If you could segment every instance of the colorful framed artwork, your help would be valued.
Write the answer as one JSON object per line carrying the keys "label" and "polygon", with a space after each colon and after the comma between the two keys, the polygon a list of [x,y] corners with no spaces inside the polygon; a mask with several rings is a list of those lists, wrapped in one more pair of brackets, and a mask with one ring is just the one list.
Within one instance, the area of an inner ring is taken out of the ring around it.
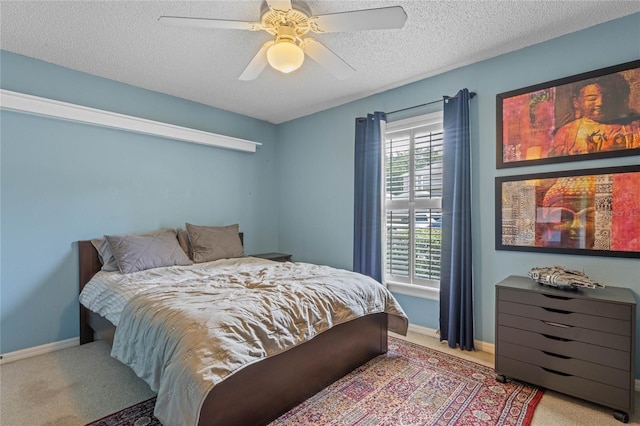
{"label": "colorful framed artwork", "polygon": [[496,167],[501,168],[633,155],[640,155],[640,60],[631,62],[503,93],[497,95],[497,134]]}
{"label": "colorful framed artwork", "polygon": [[621,257],[640,258],[640,166],[624,166],[622,167],[554,172],[539,174],[497,177],[495,182],[496,190],[496,249],[522,251]]}

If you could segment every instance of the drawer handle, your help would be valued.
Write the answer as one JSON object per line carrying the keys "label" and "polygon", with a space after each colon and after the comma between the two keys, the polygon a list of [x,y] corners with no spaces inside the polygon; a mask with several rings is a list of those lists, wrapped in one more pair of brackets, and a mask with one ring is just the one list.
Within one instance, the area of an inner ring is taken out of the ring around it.
{"label": "drawer handle", "polygon": [[540,367],[544,370],[550,373],[551,373],[562,376],[566,377],[571,376],[573,375],[557,371],[543,367]]}
{"label": "drawer handle", "polygon": [[544,307],[543,309],[549,312],[564,314],[571,314],[572,312],[561,310],[557,309],[549,308]]}
{"label": "drawer handle", "polygon": [[572,328],[573,326],[568,325],[554,322],[542,320],[542,322],[550,326],[564,328]]}
{"label": "drawer handle", "polygon": [[571,357],[567,356],[565,356],[549,352],[545,351],[541,351],[545,354],[549,356],[555,357],[563,359],[571,359]]}
{"label": "drawer handle", "polygon": [[553,295],[543,294],[544,298],[545,297],[562,300],[572,300],[572,298],[568,297],[559,296]]}
{"label": "drawer handle", "polygon": [[543,334],[541,335],[549,339],[565,342],[568,342],[572,340],[564,338],[553,336],[552,336],[545,334]]}

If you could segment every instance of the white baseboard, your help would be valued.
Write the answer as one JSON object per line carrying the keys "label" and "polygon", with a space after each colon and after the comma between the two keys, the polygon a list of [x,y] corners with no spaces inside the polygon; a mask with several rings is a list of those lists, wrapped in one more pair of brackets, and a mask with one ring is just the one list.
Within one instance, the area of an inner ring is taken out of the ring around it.
{"label": "white baseboard", "polygon": [[[439,330],[433,329],[427,327],[411,324],[409,324],[408,330],[416,333],[439,339],[440,337]],[[494,344],[489,343],[477,340],[474,340],[474,346],[477,350],[485,352],[495,355]]]}
{"label": "white baseboard", "polygon": [[[79,345],[79,337],[65,340],[16,351],[0,355],[0,365],[19,360],[72,347]],[[439,334],[438,330],[413,324],[409,324],[408,331],[439,339]],[[495,355],[495,348],[494,344],[476,340],[474,340],[474,345],[477,350],[490,353]],[[640,393],[640,379],[635,379],[635,390]]]}
{"label": "white baseboard", "polygon": [[437,330],[422,326],[409,323],[408,330],[410,332],[414,332],[418,334],[426,335],[426,336],[439,339],[439,335]]}
{"label": "white baseboard", "polygon": [[68,348],[79,345],[79,337],[68,339],[61,341],[55,342],[21,350],[15,351],[0,355],[0,365],[11,362],[32,357],[43,354],[53,352],[59,350]]}
{"label": "white baseboard", "polygon": [[[439,331],[434,329],[412,324],[409,324],[408,330],[415,333],[420,334],[439,339]],[[477,350],[490,353],[491,354],[495,354],[495,345],[490,343],[474,340],[474,345]],[[640,379],[635,379],[635,391],[640,393]]]}

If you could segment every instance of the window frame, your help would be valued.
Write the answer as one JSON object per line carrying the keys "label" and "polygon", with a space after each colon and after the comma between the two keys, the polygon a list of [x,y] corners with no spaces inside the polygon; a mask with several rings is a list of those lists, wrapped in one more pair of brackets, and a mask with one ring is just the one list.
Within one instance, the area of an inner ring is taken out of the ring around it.
{"label": "window frame", "polygon": [[[386,166],[387,142],[388,136],[394,133],[407,132],[411,134],[417,129],[421,132],[443,132],[443,110],[433,112],[386,123],[383,134],[382,167],[383,172],[381,189],[382,193],[382,244],[383,284],[392,292],[426,299],[439,300],[440,290],[440,282],[435,280],[418,279],[419,284],[412,283],[415,273],[415,214],[416,210],[436,208],[441,210],[442,202],[442,197],[424,198],[417,200],[413,196],[415,188],[415,155],[410,155],[409,178],[411,186],[409,201],[405,199],[399,200],[387,200],[387,179]],[[405,210],[409,206],[409,277],[390,277],[387,271],[387,211],[392,210]]]}

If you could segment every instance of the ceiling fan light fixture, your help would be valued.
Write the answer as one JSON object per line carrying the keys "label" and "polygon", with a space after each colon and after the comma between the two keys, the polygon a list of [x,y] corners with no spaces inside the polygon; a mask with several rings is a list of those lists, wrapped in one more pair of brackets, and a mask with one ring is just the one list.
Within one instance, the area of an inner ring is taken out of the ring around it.
{"label": "ceiling fan light fixture", "polygon": [[267,50],[267,59],[269,64],[275,69],[283,73],[290,73],[300,68],[304,60],[304,52],[294,41],[287,39],[280,39]]}
{"label": "ceiling fan light fixture", "polygon": [[158,19],[162,24],[217,29],[234,29],[255,31],[263,30],[276,39],[264,42],[239,77],[241,81],[255,80],[268,64],[275,69],[283,73],[290,73],[301,67],[306,55],[341,80],[349,78],[356,70],[316,39],[305,36],[309,31],[320,34],[347,31],[356,31],[403,28],[408,15],[401,6],[391,6],[340,12],[314,16],[304,0],[263,0],[260,7],[261,17],[259,22],[173,16],[162,16]]}

